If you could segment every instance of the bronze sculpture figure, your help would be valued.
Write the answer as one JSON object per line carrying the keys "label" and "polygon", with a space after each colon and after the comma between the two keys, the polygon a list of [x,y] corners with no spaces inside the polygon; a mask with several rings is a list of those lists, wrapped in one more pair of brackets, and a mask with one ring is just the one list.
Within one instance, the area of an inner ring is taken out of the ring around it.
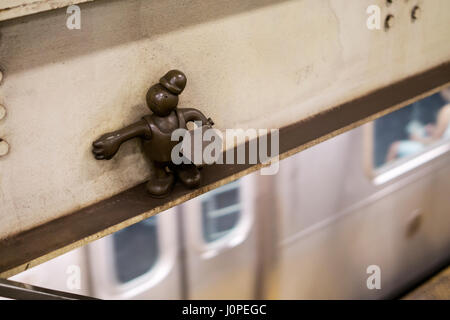
{"label": "bronze sculpture figure", "polygon": [[187,129],[186,123],[190,121],[199,121],[204,125],[212,126],[213,122],[197,109],[187,108],[178,109],[178,95],[182,93],[186,85],[187,78],[181,71],[171,70],[160,79],[159,83],[152,86],[148,91],[146,97],[147,104],[153,114],[144,116],[141,120],[122,129],[112,132],[103,135],[93,143],[93,154],[97,160],[109,160],[116,154],[121,144],[133,138],[140,138],[143,151],[147,158],[150,169],[150,179],[147,184],[147,191],[154,197],[161,198],[166,196],[171,190],[175,182],[175,175],[187,188],[196,188],[200,185],[201,175],[198,168],[192,163],[176,165],[171,161],[171,150],[179,141],[171,141],[171,135],[176,129],[181,128]]}

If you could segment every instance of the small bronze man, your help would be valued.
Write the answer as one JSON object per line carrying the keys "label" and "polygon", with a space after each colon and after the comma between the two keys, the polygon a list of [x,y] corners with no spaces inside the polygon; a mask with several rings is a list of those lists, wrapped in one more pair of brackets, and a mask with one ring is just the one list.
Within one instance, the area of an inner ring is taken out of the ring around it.
{"label": "small bronze man", "polygon": [[116,154],[121,144],[128,140],[138,137],[142,143],[142,148],[148,160],[150,169],[150,179],[147,185],[148,192],[154,197],[161,198],[166,196],[171,190],[175,182],[174,173],[182,183],[189,188],[195,188],[199,186],[201,177],[199,170],[193,163],[175,165],[171,160],[172,148],[180,142],[171,140],[172,132],[179,128],[187,129],[186,123],[192,121],[198,121],[205,125],[212,126],[213,122],[197,109],[189,108],[178,109],[178,95],[182,93],[186,85],[187,78],[181,71],[171,70],[161,78],[159,83],[152,86],[148,91],[146,97],[147,104],[153,114],[144,116],[141,120],[120,130],[105,134],[93,143],[93,154],[97,160],[109,160]]}

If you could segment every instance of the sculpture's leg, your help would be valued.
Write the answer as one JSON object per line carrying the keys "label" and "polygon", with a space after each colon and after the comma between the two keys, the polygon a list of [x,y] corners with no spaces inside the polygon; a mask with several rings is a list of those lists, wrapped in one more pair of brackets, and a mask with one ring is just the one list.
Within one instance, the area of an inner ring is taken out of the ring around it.
{"label": "sculpture's leg", "polygon": [[174,166],[171,168],[173,169],[180,180],[186,187],[191,188],[195,188],[199,186],[200,184],[201,179],[201,175],[199,170],[194,164],[190,163],[191,164],[182,164]]}
{"label": "sculpture's leg", "polygon": [[151,196],[158,198],[166,197],[171,191],[175,181],[174,175],[165,171],[166,164],[158,163],[151,160],[148,161],[150,168],[151,172],[150,179],[146,185],[147,189]]}

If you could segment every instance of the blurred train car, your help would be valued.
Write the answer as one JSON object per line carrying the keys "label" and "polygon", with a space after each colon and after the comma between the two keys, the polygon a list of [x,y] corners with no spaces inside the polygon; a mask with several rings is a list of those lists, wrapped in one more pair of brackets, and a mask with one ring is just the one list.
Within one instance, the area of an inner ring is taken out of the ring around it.
{"label": "blurred train car", "polygon": [[[434,270],[448,262],[450,255],[450,136],[445,135],[429,144],[411,148],[418,135],[426,139],[436,125],[446,102],[446,90],[318,145],[282,161],[278,175],[270,176],[250,175],[137,224],[15,276],[11,279],[55,289],[110,299],[358,299],[374,299],[395,297]],[[372,265],[380,269],[381,288],[369,290],[367,283]],[[400,152],[399,146],[407,148],[406,152]]]}

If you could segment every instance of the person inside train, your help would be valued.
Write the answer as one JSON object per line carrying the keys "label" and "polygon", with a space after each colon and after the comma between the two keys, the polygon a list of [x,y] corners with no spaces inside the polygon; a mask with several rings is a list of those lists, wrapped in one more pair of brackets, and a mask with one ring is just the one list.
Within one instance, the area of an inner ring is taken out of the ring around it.
{"label": "person inside train", "polygon": [[[386,161],[387,162],[404,157],[419,153],[426,149],[430,145],[436,142],[446,139],[450,139],[450,87],[441,91],[440,95],[444,101],[445,105],[438,110],[435,123],[429,123],[424,125],[416,119],[411,120],[407,126],[406,129],[409,135],[409,140],[400,140],[392,143],[387,154]],[[412,111],[419,111],[419,107]]]}

